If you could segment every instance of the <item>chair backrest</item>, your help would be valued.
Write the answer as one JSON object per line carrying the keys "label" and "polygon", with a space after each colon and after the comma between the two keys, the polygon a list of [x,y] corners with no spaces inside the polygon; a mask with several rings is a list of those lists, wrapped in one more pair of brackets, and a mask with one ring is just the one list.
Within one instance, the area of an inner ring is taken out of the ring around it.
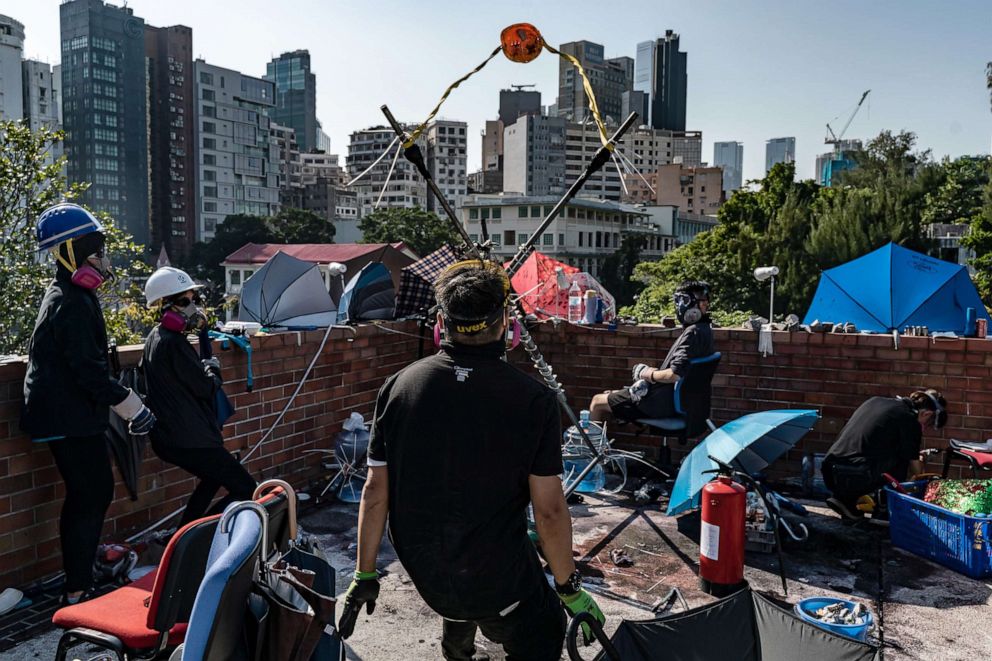
{"label": "chair backrest", "polygon": [[167,632],[179,622],[187,622],[205,571],[210,548],[220,515],[215,515],[190,522],[177,531],[167,545],[159,565],[149,604],[147,627],[160,632]]}
{"label": "chair backrest", "polygon": [[295,526],[295,517],[290,517],[290,502],[287,494],[282,488],[278,487],[260,496],[255,500],[264,507],[268,515],[268,538],[266,542],[266,547],[267,554],[272,553],[274,549],[285,552],[289,549],[289,541],[294,536],[296,531],[291,529]]}
{"label": "chair backrest", "polygon": [[[245,607],[258,565],[259,552],[262,544],[263,528],[261,521],[254,511],[233,512],[233,522],[228,532],[223,532],[220,525],[215,532],[209,554],[208,565],[194,603],[185,639],[183,658],[207,661],[237,658],[236,654],[244,639],[243,635]],[[228,510],[237,505],[233,503]]]}
{"label": "chair backrest", "polygon": [[674,391],[674,406],[677,413],[686,417],[686,436],[695,436],[706,429],[706,421],[710,414],[711,404],[711,382],[718,368],[722,355],[717,352],[707,356],[692,359],[686,375],[675,384]]}

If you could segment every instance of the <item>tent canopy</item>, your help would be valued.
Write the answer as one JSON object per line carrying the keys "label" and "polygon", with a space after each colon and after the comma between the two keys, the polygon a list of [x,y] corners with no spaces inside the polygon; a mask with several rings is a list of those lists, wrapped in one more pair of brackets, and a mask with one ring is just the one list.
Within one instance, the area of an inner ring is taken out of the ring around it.
{"label": "tent canopy", "polygon": [[452,247],[445,245],[416,262],[402,268],[400,283],[397,293],[395,314],[397,318],[423,313],[431,308],[435,303],[433,287],[435,281],[442,271],[459,259]]}
{"label": "tent canopy", "polygon": [[[535,314],[539,318],[566,317],[568,305],[567,297],[572,275],[578,273],[579,269],[554,259],[538,251],[534,251],[515,274],[511,280],[513,289],[520,298],[523,308],[527,314]],[[559,267],[564,277],[559,283],[557,275]],[[510,263],[506,262],[504,268]]]}
{"label": "tent canopy", "polygon": [[950,331],[964,335],[967,308],[975,308],[977,318],[990,319],[965,267],[944,261],[890,243],[885,246],[840,266],[824,271],[812,303],[803,322],[808,324],[815,320],[828,321],[836,323],[851,322],[860,330],[883,332],[902,330],[909,326],[926,326],[932,331]]}
{"label": "tent canopy", "polygon": [[238,318],[242,321],[255,321],[266,327],[303,327],[332,325],[336,317],[336,308],[328,292],[318,266],[295,258],[278,251],[242,285]]}

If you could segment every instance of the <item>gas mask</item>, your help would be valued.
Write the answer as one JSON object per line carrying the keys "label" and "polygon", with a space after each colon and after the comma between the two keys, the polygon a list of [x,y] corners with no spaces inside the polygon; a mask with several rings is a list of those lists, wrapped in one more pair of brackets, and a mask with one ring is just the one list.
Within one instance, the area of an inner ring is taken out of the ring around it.
{"label": "gas mask", "polygon": [[[95,290],[108,280],[112,281],[114,277],[111,262],[105,251],[103,235],[96,232],[78,238],[67,241],[53,250],[55,257],[71,274],[71,282],[75,285],[86,289]],[[88,252],[93,251],[84,259],[78,261],[77,252]],[[63,245],[65,249],[63,255]]]}
{"label": "gas mask", "polygon": [[200,302],[198,297],[194,295],[193,297],[184,297],[169,304],[161,317],[160,322],[164,328],[178,333],[195,331],[206,325],[207,321],[206,312],[196,304]]}

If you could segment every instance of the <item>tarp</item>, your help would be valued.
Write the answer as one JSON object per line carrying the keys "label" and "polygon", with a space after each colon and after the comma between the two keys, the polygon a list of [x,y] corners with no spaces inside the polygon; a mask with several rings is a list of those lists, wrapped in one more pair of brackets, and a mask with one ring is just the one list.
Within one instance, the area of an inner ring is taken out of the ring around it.
{"label": "tarp", "polygon": [[[742,661],[874,661],[881,658],[880,648],[832,633],[800,619],[792,612],[781,608],[765,597],[746,588],[726,598],[691,610],[650,620],[621,622],[611,640],[624,661],[694,661],[714,659],[731,659]],[[608,658],[601,653],[596,660]]]}
{"label": "tarp", "polygon": [[840,266],[824,271],[812,303],[803,322],[808,324],[816,320],[836,323],[851,322],[859,329],[879,332],[902,331],[909,326],[926,326],[931,331],[950,331],[964,335],[967,307],[975,308],[977,318],[990,320],[965,266],[943,261],[890,243],[885,246]]}
{"label": "tarp", "polygon": [[366,266],[348,282],[340,301],[337,323],[353,323],[365,320],[388,320],[394,318],[396,290],[393,285],[389,269],[383,263],[375,262]]}
{"label": "tarp", "polygon": [[459,260],[453,249],[445,245],[414,263],[402,268],[400,283],[397,293],[395,314],[397,318],[425,314],[435,303],[433,288],[434,282],[444,269]]}
{"label": "tarp", "polygon": [[[554,259],[538,251],[534,251],[514,275],[511,280],[515,292],[519,297],[526,314],[534,314],[540,319],[555,317],[567,317],[568,307],[568,290],[571,284],[570,276],[579,272],[579,269]],[[558,279],[558,267],[565,278]],[[508,266],[509,261],[504,266]]]}
{"label": "tarp", "polygon": [[336,308],[329,294],[318,266],[295,258],[278,251],[242,285],[238,320],[259,322],[264,327],[308,327],[333,325],[336,317]]}

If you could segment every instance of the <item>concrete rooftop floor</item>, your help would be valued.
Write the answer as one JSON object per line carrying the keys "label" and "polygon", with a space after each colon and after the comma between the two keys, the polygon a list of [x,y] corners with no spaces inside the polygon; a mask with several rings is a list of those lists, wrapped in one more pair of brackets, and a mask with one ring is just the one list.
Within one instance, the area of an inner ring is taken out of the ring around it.
{"label": "concrete rooftop floor", "polygon": [[[841,596],[858,600],[870,607],[879,624],[873,635],[884,643],[884,659],[970,660],[992,658],[992,631],[985,625],[992,620],[992,583],[971,579],[892,547],[886,529],[856,529],[842,524],[833,513],[814,502],[803,501],[811,511],[804,521],[812,533],[806,542],[786,544],[787,596],[782,593],[775,554],[747,553],[746,578],[753,588],[790,603],[815,595]],[[667,518],[658,503],[638,509],[627,496],[585,496],[586,503],[572,506],[576,552],[584,573],[601,593],[597,599],[608,618],[607,631],[611,633],[621,619],[649,619],[654,615],[635,601],[650,605],[678,586],[691,608],[713,599],[697,589],[698,515]],[[387,542],[380,555],[380,568],[387,570],[376,612],[371,616],[362,615],[348,644],[348,660],[385,660],[440,659],[440,618],[424,604]],[[318,536],[338,574],[338,592],[346,590],[353,568],[358,506],[336,503],[313,507],[302,516],[303,528]],[[0,654],[0,661],[54,658],[59,632],[51,631]],[[620,570],[609,561],[609,551],[624,547],[635,564]],[[504,658],[500,649],[480,636],[477,646],[495,661]],[[634,601],[622,601],[602,594],[603,590]],[[93,656],[76,652],[81,660]]]}

